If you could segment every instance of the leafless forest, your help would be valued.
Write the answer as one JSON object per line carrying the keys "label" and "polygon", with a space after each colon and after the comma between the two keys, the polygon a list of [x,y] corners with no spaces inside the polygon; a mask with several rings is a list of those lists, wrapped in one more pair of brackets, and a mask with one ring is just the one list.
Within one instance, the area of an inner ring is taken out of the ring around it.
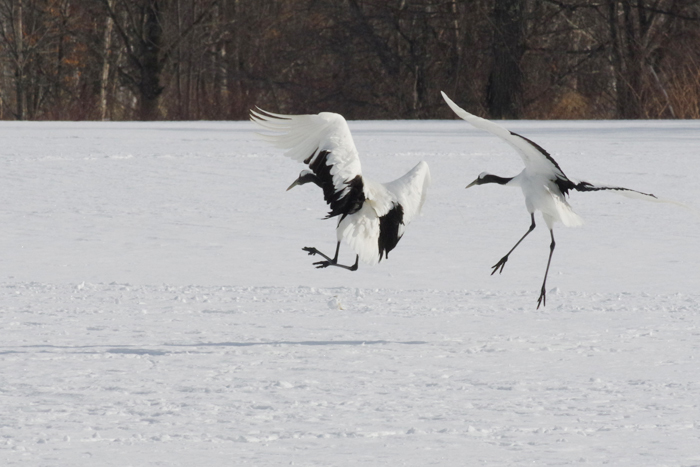
{"label": "leafless forest", "polygon": [[329,110],[356,119],[452,118],[438,91],[444,90],[469,109],[492,118],[700,118],[700,0],[0,0],[0,119],[11,120],[117,120],[244,119],[255,104],[274,111],[299,113]]}

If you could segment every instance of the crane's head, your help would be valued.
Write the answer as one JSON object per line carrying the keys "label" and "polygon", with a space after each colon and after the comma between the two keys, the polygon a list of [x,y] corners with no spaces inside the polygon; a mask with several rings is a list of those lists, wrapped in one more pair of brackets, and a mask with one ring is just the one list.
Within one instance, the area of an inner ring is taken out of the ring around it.
{"label": "crane's head", "polygon": [[469,188],[475,185],[479,185],[490,182],[486,181],[490,175],[486,172],[482,172],[477,178],[477,179],[472,182],[468,185],[467,184],[466,188]]}
{"label": "crane's head", "polygon": [[302,170],[299,176],[287,189],[287,191],[298,185],[302,185],[307,183],[312,182],[320,186],[321,186],[318,178],[312,171],[308,170]]}
{"label": "crane's head", "polygon": [[496,183],[502,185],[507,185],[514,177],[506,178],[484,172],[483,172],[470,184],[465,188],[469,188],[475,185],[480,185],[490,183]]}

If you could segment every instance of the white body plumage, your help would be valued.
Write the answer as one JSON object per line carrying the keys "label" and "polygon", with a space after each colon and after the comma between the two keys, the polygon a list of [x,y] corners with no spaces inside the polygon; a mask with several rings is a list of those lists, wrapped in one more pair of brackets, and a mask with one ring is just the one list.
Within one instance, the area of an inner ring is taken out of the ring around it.
{"label": "white body plumage", "polygon": [[583,224],[583,220],[579,215],[575,213],[563,194],[552,180],[550,176],[524,169],[507,184],[507,186],[517,186],[521,188],[525,201],[527,211],[532,214],[537,210],[541,212],[544,220],[550,230],[553,228],[554,223],[558,221],[568,227],[575,227]]}
{"label": "white body plumage", "polygon": [[371,265],[378,263],[382,259],[383,253],[380,249],[379,240],[382,226],[380,220],[397,206],[401,206],[403,211],[403,220],[397,226],[397,230],[394,238],[396,242],[403,236],[406,227],[416,215],[420,213],[430,179],[429,169],[426,162],[421,161],[410,171],[399,179],[385,184],[364,180],[364,186],[365,202],[360,210],[355,213],[345,216],[340,222],[336,231],[338,241],[345,241],[358,256],[362,262]]}

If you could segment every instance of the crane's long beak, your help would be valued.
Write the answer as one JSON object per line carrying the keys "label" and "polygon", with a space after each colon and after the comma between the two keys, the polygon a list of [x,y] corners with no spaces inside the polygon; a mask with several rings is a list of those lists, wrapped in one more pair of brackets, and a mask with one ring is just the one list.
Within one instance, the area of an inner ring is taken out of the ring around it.
{"label": "crane's long beak", "polygon": [[476,185],[479,180],[478,178],[472,182],[468,185],[466,186],[466,190],[467,189],[475,185]]}
{"label": "crane's long beak", "polygon": [[300,184],[301,177],[297,178],[286,190],[287,191],[291,190],[291,189]]}

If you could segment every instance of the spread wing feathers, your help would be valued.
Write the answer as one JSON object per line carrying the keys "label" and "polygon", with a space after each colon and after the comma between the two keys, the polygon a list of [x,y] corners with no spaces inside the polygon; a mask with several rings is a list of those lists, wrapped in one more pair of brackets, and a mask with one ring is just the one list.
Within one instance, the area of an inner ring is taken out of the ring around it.
{"label": "spread wing feathers", "polygon": [[259,109],[251,111],[251,120],[274,134],[261,134],[262,138],[278,148],[286,150],[285,155],[295,160],[307,164],[318,178],[323,189],[326,202],[332,207],[327,217],[350,213],[359,209],[364,199],[360,160],[346,120],[340,114],[325,112],[313,115],[281,115]]}
{"label": "spread wing feathers", "polygon": [[[558,187],[562,194],[567,195],[570,190],[583,191],[599,191],[610,190],[629,197],[643,199],[650,201],[665,202],[670,201],[660,199],[653,195],[622,187],[594,184],[585,181],[577,182],[570,180],[549,153],[537,144],[527,138],[512,132],[490,121],[475,116],[462,109],[449,99],[443,91],[442,96],[456,114],[476,127],[490,132],[502,138],[514,148],[521,156],[529,172],[552,175],[552,180]],[[577,219],[572,219],[572,223],[578,223]]]}
{"label": "spread wing feathers", "polygon": [[623,196],[634,199],[639,199],[651,202],[660,203],[672,204],[693,210],[691,207],[683,203],[671,199],[659,197],[653,194],[646,193],[623,187],[594,183],[590,183],[585,181],[573,182],[567,179],[568,189],[573,189],[584,192],[589,191],[612,191]]}
{"label": "spread wing feathers", "polygon": [[527,138],[512,132],[491,121],[481,118],[469,113],[457,105],[442,91],[443,98],[450,107],[458,116],[471,124],[475,127],[489,132],[501,138],[517,151],[521,157],[528,171],[535,173],[550,174],[554,174],[557,178],[568,179],[557,163],[546,150]]}
{"label": "spread wing feathers", "polygon": [[337,231],[337,240],[346,242],[364,263],[375,264],[388,255],[398,243],[410,221],[419,214],[426,197],[428,187],[431,181],[430,173],[427,163],[421,161],[410,171],[398,179],[386,184],[365,181],[366,201],[360,210],[340,221]]}
{"label": "spread wing feathers", "polygon": [[652,201],[663,202],[658,197],[652,194],[645,193],[635,190],[622,187],[599,184],[594,184],[582,181],[574,184],[573,181],[571,188],[581,192],[594,191],[614,191],[628,197]]}

